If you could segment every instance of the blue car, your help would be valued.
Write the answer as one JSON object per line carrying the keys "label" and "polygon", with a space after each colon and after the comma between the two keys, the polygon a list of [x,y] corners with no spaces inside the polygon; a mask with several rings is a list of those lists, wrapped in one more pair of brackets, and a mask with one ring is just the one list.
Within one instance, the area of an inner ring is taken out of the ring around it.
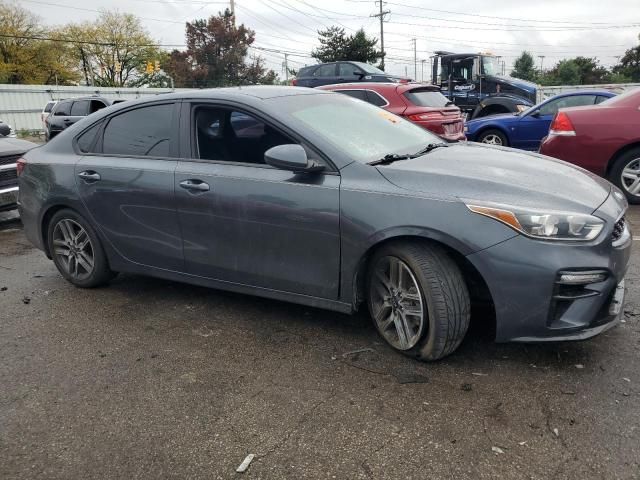
{"label": "blue car", "polygon": [[465,133],[468,140],[482,143],[505,146],[527,150],[537,151],[543,137],[547,135],[552,119],[560,108],[598,104],[616,94],[605,90],[587,90],[561,93],[521,112],[495,115],[476,119],[468,121],[465,126]]}

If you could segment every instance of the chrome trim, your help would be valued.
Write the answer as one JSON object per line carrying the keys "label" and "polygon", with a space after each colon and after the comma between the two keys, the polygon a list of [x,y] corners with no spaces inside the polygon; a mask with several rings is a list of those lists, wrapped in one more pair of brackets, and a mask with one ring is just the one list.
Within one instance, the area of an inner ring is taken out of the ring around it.
{"label": "chrome trim", "polygon": [[17,170],[17,163],[12,163],[14,164],[0,165],[0,171],[11,170]]}
{"label": "chrome trim", "polygon": [[11,187],[4,189],[0,189],[0,195],[8,193],[18,192],[19,188],[18,186],[14,186],[16,187]]}

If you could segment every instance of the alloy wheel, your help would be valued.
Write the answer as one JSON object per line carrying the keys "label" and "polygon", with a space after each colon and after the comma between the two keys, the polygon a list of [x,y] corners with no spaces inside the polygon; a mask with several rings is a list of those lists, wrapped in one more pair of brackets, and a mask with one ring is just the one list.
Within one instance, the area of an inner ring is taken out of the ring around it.
{"label": "alloy wheel", "polygon": [[503,145],[502,139],[497,135],[495,134],[488,134],[483,138],[482,143],[501,146]]}
{"label": "alloy wheel", "polygon": [[425,324],[423,301],[416,278],[408,266],[399,258],[391,256],[386,256],[379,259],[373,271],[373,277],[370,281],[370,298],[372,314],[379,330],[387,342],[399,350],[408,350],[414,347],[422,336]]}
{"label": "alloy wheel", "polygon": [[76,280],[83,280],[90,276],[94,269],[95,262],[93,246],[87,232],[76,221],[66,218],[59,221],[55,226],[53,232],[53,242],[54,250],[53,254],[58,258],[60,264],[69,276]]}
{"label": "alloy wheel", "polygon": [[621,176],[621,184],[627,192],[628,192],[632,195],[640,195],[640,158],[636,158],[628,162],[626,166],[623,168]]}

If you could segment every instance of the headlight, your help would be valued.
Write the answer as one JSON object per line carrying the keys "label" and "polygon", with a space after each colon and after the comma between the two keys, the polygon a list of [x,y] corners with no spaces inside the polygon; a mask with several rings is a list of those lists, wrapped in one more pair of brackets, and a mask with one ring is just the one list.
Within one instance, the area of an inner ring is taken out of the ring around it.
{"label": "headlight", "polygon": [[521,112],[530,108],[529,106],[521,104],[517,104],[516,107],[518,112]]}
{"label": "headlight", "polygon": [[467,207],[473,212],[495,219],[528,236],[541,239],[554,240],[567,240],[586,241],[595,239],[604,227],[604,221],[595,216],[575,213],[553,212],[538,212],[523,208],[507,206],[485,206],[467,203]]}

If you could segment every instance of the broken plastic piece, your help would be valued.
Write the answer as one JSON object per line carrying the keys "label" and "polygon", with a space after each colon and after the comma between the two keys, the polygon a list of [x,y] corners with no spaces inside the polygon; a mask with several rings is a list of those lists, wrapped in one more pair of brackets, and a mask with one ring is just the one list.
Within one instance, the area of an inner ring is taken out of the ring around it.
{"label": "broken plastic piece", "polygon": [[237,473],[243,473],[249,468],[250,464],[254,458],[256,456],[253,454],[248,454],[243,461],[236,470]]}

